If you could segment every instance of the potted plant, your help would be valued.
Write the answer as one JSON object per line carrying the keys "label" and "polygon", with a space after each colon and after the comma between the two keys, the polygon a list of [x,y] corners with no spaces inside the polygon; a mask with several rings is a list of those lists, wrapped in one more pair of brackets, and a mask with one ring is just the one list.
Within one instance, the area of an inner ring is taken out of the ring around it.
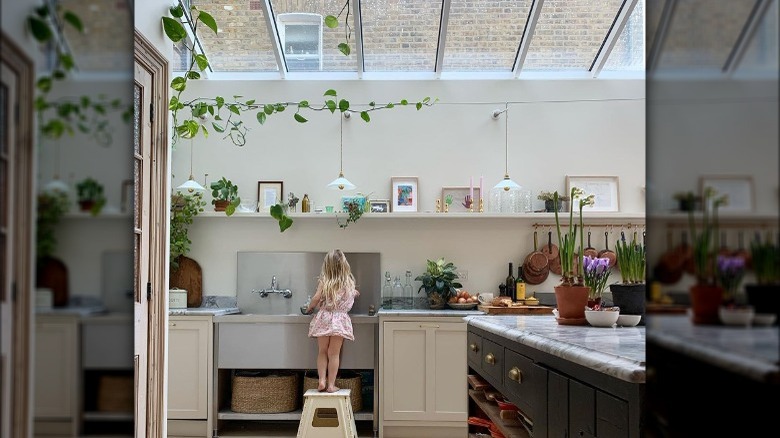
{"label": "potted plant", "polygon": [[69,298],[67,274],[67,268],[61,260],[53,256],[57,243],[55,232],[56,226],[70,207],[70,200],[66,192],[58,190],[40,193],[37,198],[36,239],[36,287],[51,289],[53,296],[52,306],[57,307],[66,306]]}
{"label": "potted plant", "polygon": [[[555,212],[555,201],[554,199],[555,193],[548,192],[543,190],[536,198],[545,202],[545,212]],[[569,200],[569,197],[565,195],[559,195],[559,205],[558,207],[559,211],[564,211]]]}
{"label": "potted plant", "polygon": [[770,233],[766,241],[762,242],[759,235],[751,242],[750,249],[752,266],[755,276],[755,281],[745,285],[747,301],[754,309],[756,314],[776,314],[780,319],[780,253],[778,246],[771,241]]}
{"label": "potted plant", "polygon": [[696,196],[693,192],[690,191],[686,192],[679,192],[675,193],[673,197],[678,203],[678,210],[685,212],[692,211],[696,210],[698,205],[701,201],[701,197]]}
{"label": "potted plant", "polygon": [[583,274],[583,282],[589,289],[588,296],[587,307],[593,310],[601,310],[602,306],[602,295],[607,286],[607,282],[611,274],[610,259],[590,256],[582,256]]}
{"label": "potted plant", "polygon": [[642,315],[639,325],[644,325],[644,319],[646,295],[646,248],[644,243],[637,242],[636,233],[630,243],[625,238],[625,234],[621,232],[621,239],[617,241],[615,248],[617,260],[617,265],[621,275],[621,282],[610,284],[610,289],[614,306],[620,307],[620,314]]}
{"label": "potted plant", "polygon": [[215,211],[224,211],[227,216],[231,216],[235,211],[241,201],[238,195],[238,187],[229,180],[224,177],[211,183],[210,187],[212,191],[212,203],[215,207]]}
{"label": "potted plant", "polygon": [[414,281],[421,281],[422,285],[418,288],[418,293],[424,289],[428,297],[429,305],[430,309],[443,309],[449,298],[457,293],[456,288],[462,287],[462,284],[457,281],[459,277],[457,273],[457,267],[451,262],[446,261],[443,257],[435,261],[427,260],[426,272],[416,277]]}
{"label": "potted plant", "polygon": [[727,196],[716,197],[716,191],[710,187],[705,187],[703,197],[702,223],[700,229],[696,225],[693,210],[688,211],[689,230],[693,241],[694,272],[696,277],[696,283],[689,288],[693,324],[717,324],[719,320],[718,310],[723,300],[724,289],[717,280],[715,251],[719,248],[718,237],[718,208],[727,202]]}
{"label": "potted plant", "polygon": [[202,200],[203,194],[199,192],[191,194],[184,194],[177,192],[171,197],[170,220],[170,262],[172,271],[178,270],[178,263],[181,256],[186,256],[190,249],[191,241],[188,236],[188,227],[192,223],[195,216],[204,211],[203,207],[207,204]]}
{"label": "potted plant", "polygon": [[76,184],[78,202],[82,211],[89,211],[93,216],[99,214],[99,213],[105,204],[106,200],[103,193],[104,189],[102,185],[96,180],[90,177],[89,177]]}
{"label": "potted plant", "polygon": [[[594,205],[594,195],[584,196],[584,190],[572,186],[569,196],[571,200],[569,211],[569,223],[566,233],[562,233],[559,217],[559,203],[561,198],[556,190],[553,195],[555,219],[558,241],[559,255],[561,262],[561,284],[554,287],[558,314],[557,320],[559,324],[583,325],[586,323],[584,310],[587,304],[590,289],[584,283],[583,263],[577,263],[576,271],[574,262],[575,252],[575,246],[577,238],[577,226],[573,222],[574,203],[578,204],[579,210],[579,229],[583,228],[582,211],[583,207]],[[582,233],[580,233],[580,248],[584,248]]]}

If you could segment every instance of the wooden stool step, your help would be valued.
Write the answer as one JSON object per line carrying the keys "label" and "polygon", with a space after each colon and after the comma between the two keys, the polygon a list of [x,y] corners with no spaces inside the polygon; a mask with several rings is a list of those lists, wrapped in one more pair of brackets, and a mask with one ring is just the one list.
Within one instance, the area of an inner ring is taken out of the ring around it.
{"label": "wooden stool step", "polygon": [[315,389],[308,389],[304,395],[304,405],[297,435],[298,438],[358,438],[356,425],[350,399],[351,389],[341,389],[334,393],[322,392]]}

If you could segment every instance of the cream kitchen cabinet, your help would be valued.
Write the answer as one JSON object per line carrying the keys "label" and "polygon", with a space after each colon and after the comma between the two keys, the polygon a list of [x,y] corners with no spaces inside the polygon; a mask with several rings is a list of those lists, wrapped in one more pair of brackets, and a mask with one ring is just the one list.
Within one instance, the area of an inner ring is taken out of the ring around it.
{"label": "cream kitchen cabinet", "polygon": [[55,434],[69,436],[78,435],[80,409],[79,350],[79,315],[36,315],[34,357],[34,435]]}
{"label": "cream kitchen cabinet", "polygon": [[380,317],[380,436],[385,438],[414,436],[445,437],[467,436],[468,397],[466,375],[467,371],[466,352],[466,326],[461,317],[389,317]]}
{"label": "cream kitchen cabinet", "polygon": [[213,401],[213,329],[211,316],[169,316],[168,345],[168,436],[193,436],[210,437],[213,430],[211,408]]}

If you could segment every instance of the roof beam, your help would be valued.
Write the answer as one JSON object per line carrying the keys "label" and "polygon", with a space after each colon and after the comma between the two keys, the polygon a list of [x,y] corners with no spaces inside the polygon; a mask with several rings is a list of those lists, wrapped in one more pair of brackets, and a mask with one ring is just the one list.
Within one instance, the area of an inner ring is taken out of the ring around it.
{"label": "roof beam", "polygon": [[515,78],[519,75],[522,68],[533,37],[534,32],[545,0],[534,0],[531,6],[518,49],[514,65],[512,70]]}
{"label": "roof beam", "polygon": [[[189,40],[193,42],[193,52],[195,52],[198,47],[200,52],[200,53],[207,56],[205,49],[202,44],[195,31],[195,22],[193,21],[190,9],[186,6],[182,0],[177,0],[180,6],[186,19],[184,28]],[[213,72],[210,62],[207,67],[209,72]]]}
{"label": "roof beam", "polygon": [[435,65],[435,70],[436,78],[439,79],[443,68],[443,60],[445,49],[449,15],[451,4],[451,0],[442,0],[442,6],[440,24],[439,34]]}
{"label": "roof beam", "polygon": [[758,0],[755,5],[751,13],[741,31],[723,67],[722,72],[730,76],[733,75],[737,68],[740,64],[752,41],[770,5],[772,0]]}
{"label": "roof beam", "polygon": [[594,78],[598,77],[599,74],[606,63],[617,41],[621,35],[638,1],[639,0],[624,0],[613,24],[608,32],[606,37],[593,62],[590,69]]}
{"label": "roof beam", "polygon": [[362,78],[364,70],[364,60],[362,36],[362,18],[359,0],[353,0],[352,3],[354,24],[355,46],[356,51],[357,71],[358,78]]}
{"label": "roof beam", "polygon": [[286,78],[287,70],[286,61],[283,52],[272,7],[269,0],[263,0],[261,3],[264,13],[268,33],[271,38],[270,39],[279,70],[279,73],[282,79]]}
{"label": "roof beam", "polygon": [[646,71],[649,73],[655,71],[661,54],[662,49],[667,37],[677,3],[677,0],[666,0],[653,41],[646,60]]}

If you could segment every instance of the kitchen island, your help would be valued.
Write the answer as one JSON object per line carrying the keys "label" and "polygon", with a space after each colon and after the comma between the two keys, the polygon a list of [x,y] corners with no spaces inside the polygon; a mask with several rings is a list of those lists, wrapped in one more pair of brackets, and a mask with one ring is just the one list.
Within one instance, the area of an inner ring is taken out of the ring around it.
{"label": "kitchen island", "polygon": [[[600,328],[588,326],[570,326],[558,325],[553,316],[520,315],[516,316],[468,316],[467,354],[470,371],[480,375],[524,413],[520,421],[527,433],[514,435],[539,437],[554,436],[641,437],[644,419],[643,410],[646,372],[644,327],[624,327]],[[476,392],[471,392],[472,399],[477,397]]]}

